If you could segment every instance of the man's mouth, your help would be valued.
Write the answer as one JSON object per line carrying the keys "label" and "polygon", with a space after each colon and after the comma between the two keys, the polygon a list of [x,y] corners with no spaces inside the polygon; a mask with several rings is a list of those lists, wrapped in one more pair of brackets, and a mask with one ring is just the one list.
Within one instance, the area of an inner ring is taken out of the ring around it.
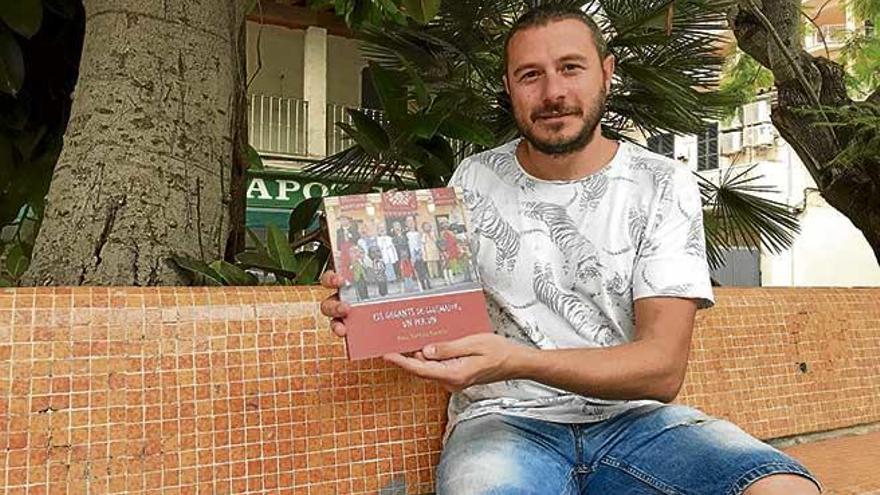
{"label": "man's mouth", "polygon": [[581,113],[577,111],[564,111],[562,112],[545,112],[539,113],[533,116],[533,121],[544,120],[556,120],[572,116],[576,116]]}

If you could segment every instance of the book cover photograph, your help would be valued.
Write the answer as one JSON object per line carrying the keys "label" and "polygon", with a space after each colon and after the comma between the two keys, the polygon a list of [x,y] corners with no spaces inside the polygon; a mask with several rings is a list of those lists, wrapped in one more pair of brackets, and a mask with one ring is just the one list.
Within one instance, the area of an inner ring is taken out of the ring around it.
{"label": "book cover photograph", "polygon": [[476,264],[471,255],[467,222],[458,191],[453,188],[429,189],[328,197],[324,201],[335,270],[344,281],[339,293],[340,299],[353,307],[344,322],[347,328],[346,342],[349,358],[353,360],[380,356],[387,353],[416,351],[430,343],[453,340],[475,333],[492,331]]}

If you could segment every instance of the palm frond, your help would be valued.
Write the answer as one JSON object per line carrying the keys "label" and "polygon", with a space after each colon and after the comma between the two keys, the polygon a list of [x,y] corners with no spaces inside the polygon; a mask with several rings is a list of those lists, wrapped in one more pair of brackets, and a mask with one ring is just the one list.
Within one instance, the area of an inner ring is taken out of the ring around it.
{"label": "palm frond", "polygon": [[721,263],[723,250],[738,246],[763,247],[774,253],[780,252],[790,247],[799,228],[795,213],[786,205],[766,197],[779,191],[773,186],[760,183],[764,176],[752,174],[755,165],[739,170],[730,167],[723,173],[716,184],[698,175],[698,180],[704,206],[704,221],[707,244],[707,255],[714,269]]}

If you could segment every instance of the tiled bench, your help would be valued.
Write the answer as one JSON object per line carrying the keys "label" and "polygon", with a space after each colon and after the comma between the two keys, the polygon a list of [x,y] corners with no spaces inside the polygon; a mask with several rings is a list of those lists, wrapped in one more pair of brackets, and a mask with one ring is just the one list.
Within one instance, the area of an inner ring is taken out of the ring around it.
{"label": "tiled bench", "polygon": [[[0,484],[3,493],[154,493],[417,494],[431,492],[445,414],[445,393],[436,386],[410,377],[378,360],[347,363],[342,343],[331,335],[316,306],[327,292],[306,288],[43,288],[0,291]],[[689,374],[679,400],[733,420],[762,439],[786,437],[880,422],[880,289],[718,289],[718,307],[699,315]],[[870,465],[855,462],[877,452],[860,446],[840,461],[841,448],[876,437],[862,436],[844,443],[811,444],[791,449],[813,467],[834,493],[841,493],[856,480],[863,492],[880,488],[875,478],[856,476]],[[823,462],[841,471],[855,470],[845,477],[820,469]]]}

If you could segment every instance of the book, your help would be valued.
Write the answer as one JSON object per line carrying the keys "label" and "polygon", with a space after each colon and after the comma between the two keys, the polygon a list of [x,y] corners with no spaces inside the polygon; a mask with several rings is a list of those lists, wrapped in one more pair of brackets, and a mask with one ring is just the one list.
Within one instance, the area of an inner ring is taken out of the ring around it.
{"label": "book", "polygon": [[427,189],[326,197],[324,203],[335,269],[344,281],[338,296],[352,307],[344,322],[347,328],[346,344],[349,360],[377,357],[387,353],[421,350],[426,344],[452,340],[476,333],[492,331],[476,261],[471,255],[468,226],[459,191],[454,188]]}

